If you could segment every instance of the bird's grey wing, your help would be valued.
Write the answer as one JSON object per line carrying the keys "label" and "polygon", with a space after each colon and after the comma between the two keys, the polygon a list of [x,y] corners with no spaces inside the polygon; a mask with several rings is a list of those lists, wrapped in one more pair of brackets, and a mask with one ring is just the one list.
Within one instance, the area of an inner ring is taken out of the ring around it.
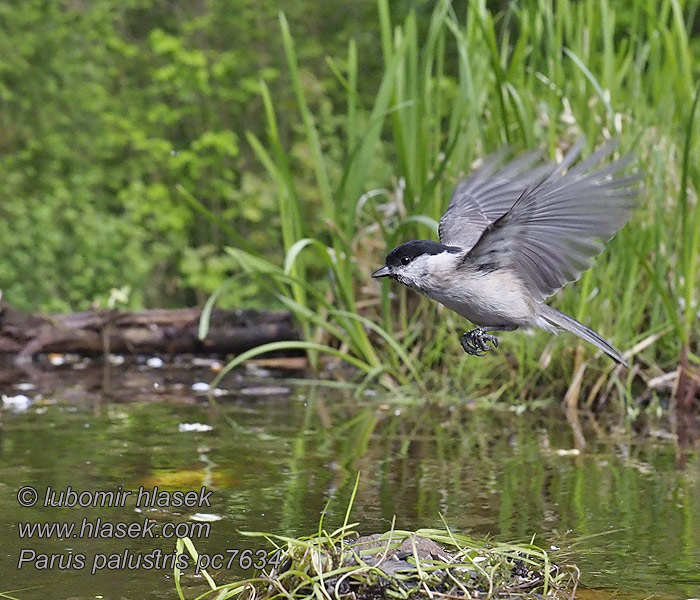
{"label": "bird's grey wing", "polygon": [[571,281],[578,279],[583,272],[591,267],[594,257],[602,251],[604,242],[608,241],[624,224],[634,206],[634,199],[637,194],[638,175],[621,176],[617,174],[631,162],[631,155],[598,168],[594,168],[612,152],[615,144],[609,143],[602,147],[585,160],[570,168],[579,153],[580,147],[576,145],[553,170],[539,183],[525,190],[506,213],[485,230],[467,258],[477,264],[486,263],[510,264],[521,278],[536,300],[541,301]]}
{"label": "bird's grey wing", "polygon": [[510,209],[525,189],[539,181],[552,171],[553,165],[539,162],[542,153],[536,151],[528,153],[501,167],[507,148],[486,158],[481,166],[469,176],[458,183],[453,193],[447,210],[441,218],[439,226],[439,236],[442,243],[469,249],[473,247],[486,229]]}

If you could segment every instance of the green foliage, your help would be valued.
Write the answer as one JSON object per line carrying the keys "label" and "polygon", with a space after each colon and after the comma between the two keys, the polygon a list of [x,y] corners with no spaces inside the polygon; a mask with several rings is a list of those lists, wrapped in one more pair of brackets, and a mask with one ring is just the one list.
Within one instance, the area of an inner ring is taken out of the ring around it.
{"label": "green foliage", "polygon": [[[313,359],[320,344],[360,365],[367,381],[378,378],[386,385],[446,377],[468,392],[489,388],[496,396],[511,387],[523,392],[534,386],[562,391],[562,383],[592,350],[574,344],[570,336],[510,334],[499,351],[477,362],[462,355],[456,340],[463,320],[398,288],[368,280],[387,250],[410,237],[432,237],[453,186],[475,159],[508,143],[515,151],[542,145],[553,158],[582,133],[593,147],[604,137],[619,136],[622,152],[635,150],[646,182],[638,211],[591,271],[553,301],[625,349],[636,348],[642,368],[675,368],[682,342],[692,363],[698,363],[697,343],[700,149],[692,107],[698,79],[696,24],[699,0],[559,1],[485,2],[348,1],[345,12],[322,0],[279,6],[242,0],[163,4],[157,0],[28,3],[0,6],[0,282],[5,298],[24,308],[77,309],[109,297],[111,288],[130,287],[130,306],[201,303],[214,289],[225,304],[290,306],[300,318]],[[610,385],[630,391],[633,379],[601,361],[593,366]],[[219,288],[232,275],[236,284]]]}
{"label": "green foliage", "polygon": [[[286,256],[284,270],[259,262],[255,252],[230,252],[248,270],[274,280],[311,334],[363,361],[365,377],[374,377],[383,368],[401,383],[416,367],[401,357],[420,357],[422,382],[440,373],[472,392],[489,388],[498,396],[510,386],[523,393],[535,386],[563,393],[562,377],[593,351],[579,346],[569,337],[508,335],[507,347],[477,362],[463,355],[457,343],[462,319],[384,282],[378,298],[368,273],[381,263],[383,253],[404,239],[435,236],[434,225],[446,206],[451,188],[473,159],[508,143],[517,150],[533,147],[542,139],[553,156],[584,133],[593,147],[604,135],[621,138],[621,152],[635,151],[646,187],[630,226],[618,235],[595,268],[555,299],[555,303],[600,331],[621,347],[641,353],[641,365],[675,366],[682,338],[697,343],[698,280],[695,273],[698,244],[698,140],[690,138],[691,107],[697,73],[690,57],[698,42],[689,36],[699,3],[667,0],[657,9],[649,2],[628,2],[626,12],[607,2],[510,3],[502,12],[491,12],[483,2],[472,2],[459,14],[449,1],[437,2],[430,18],[419,20],[413,11],[397,26],[385,0],[379,0],[379,33],[383,58],[382,75],[371,103],[366,103],[357,85],[362,66],[354,42],[349,42],[346,58],[328,62],[344,89],[340,157],[328,161],[319,116],[310,110],[301,81],[301,69],[285,17],[279,19],[313,186],[300,193],[310,173],[299,174],[290,163],[280,131],[282,120],[265,85],[261,90],[267,118],[267,141],[249,133],[247,138],[277,187]],[[611,386],[630,391],[633,379],[607,362],[590,366]],[[381,335],[347,320],[345,314],[359,311],[373,323],[381,323]],[[307,220],[308,206],[315,206],[321,219]],[[569,347],[581,348],[573,357],[564,349],[563,338]],[[504,372],[503,350],[513,358]],[[385,160],[394,165],[388,175]],[[677,299],[683,299],[681,319]]]}
{"label": "green foliage", "polygon": [[[0,286],[6,300],[28,309],[63,310],[84,308],[96,300],[103,302],[112,287],[131,286],[130,306],[191,304],[193,290],[201,299],[226,278],[226,270],[211,257],[213,248],[220,252],[225,242],[237,244],[242,237],[274,254],[278,241],[274,189],[262,178],[248,146],[240,142],[242,133],[260,123],[260,81],[272,83],[276,99],[284,101],[285,79],[278,77],[283,55],[276,31],[276,9],[245,0],[165,4],[157,0],[96,0],[88,3],[31,1],[0,6],[0,255]],[[325,20],[318,30],[331,47],[345,21],[319,1],[305,4],[315,18],[308,18],[300,6],[293,17],[306,27],[317,28],[316,18]],[[258,286],[250,285],[228,292],[227,303],[260,302]],[[320,40],[308,35],[302,56],[311,64],[323,61]],[[310,77],[305,85],[319,88],[315,96],[319,100],[327,93],[320,81]],[[187,194],[200,204],[196,207],[185,198]]]}

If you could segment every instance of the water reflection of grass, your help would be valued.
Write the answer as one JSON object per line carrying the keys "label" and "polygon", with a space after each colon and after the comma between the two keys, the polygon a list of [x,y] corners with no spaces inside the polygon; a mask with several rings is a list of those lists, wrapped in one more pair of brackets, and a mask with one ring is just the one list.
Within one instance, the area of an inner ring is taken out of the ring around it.
{"label": "water reflection of grass", "polygon": [[[700,473],[697,450],[687,449],[686,463],[678,461],[682,453],[666,424],[647,415],[631,424],[618,414],[582,417],[581,428],[588,445],[577,454],[574,437],[557,410],[520,410],[498,403],[491,407],[438,399],[427,405],[416,397],[374,396],[356,398],[352,390],[306,387],[298,389],[289,400],[220,399],[217,405],[87,403],[81,406],[51,405],[19,415],[3,415],[0,476],[8,493],[0,495],[0,508],[11,516],[18,506],[11,492],[25,485],[94,489],[159,484],[163,472],[187,473],[196,468],[202,451],[215,463],[215,512],[225,517],[212,527],[212,539],[196,543],[202,552],[217,552],[230,547],[246,548],[237,530],[262,530],[296,536],[311,532],[325,506],[328,523],[341,524],[358,470],[362,475],[354,507],[363,524],[356,528],[363,534],[387,531],[395,514],[398,529],[444,528],[440,514],[455,532],[502,541],[529,542],[535,533],[538,545],[557,544],[581,568],[583,585],[626,591],[636,590],[692,598],[699,584],[700,542],[696,532],[700,517]],[[146,586],[173,585],[145,573],[125,574],[132,587],[121,594],[131,598]],[[206,433],[178,434],[178,422],[209,422],[215,429]],[[0,532],[0,542],[9,553],[18,552],[21,542],[11,528]],[[112,539],[89,543],[91,551],[112,552],[120,549]],[[72,587],[94,592],[94,578],[70,578]],[[46,511],[25,508],[22,519],[46,520]],[[46,542],[46,551],[64,551],[64,541]],[[24,586],[12,567],[13,582],[2,589]],[[130,509],[109,515],[127,520],[134,516]],[[57,573],[36,573],[35,580],[50,581]],[[73,519],[74,512],[54,512],[52,518]],[[100,511],[89,512],[89,518],[104,516]],[[151,542],[136,547],[149,551]],[[124,580],[113,581],[124,590]]]}
{"label": "water reflection of grass", "polygon": [[[363,513],[374,522],[398,514],[404,527],[439,526],[438,515],[443,514],[449,523],[473,535],[495,535],[499,539],[527,541],[534,532],[549,532],[556,544],[574,551],[588,585],[615,585],[624,571],[625,586],[664,590],[664,561],[645,561],[646,552],[666,557],[688,578],[700,558],[700,545],[691,532],[700,515],[700,480],[697,475],[697,452],[690,451],[684,473],[676,470],[684,450],[665,439],[668,435],[656,422],[637,423],[637,431],[613,415],[607,420],[584,418],[580,428],[588,443],[583,451],[576,448],[576,435],[561,423],[559,413],[539,410],[517,413],[504,407],[487,409],[449,403],[428,405],[387,403],[348,410],[344,403],[330,403],[310,395],[306,410],[307,422],[290,459],[288,490],[282,511],[288,528],[294,528],[294,518],[310,500],[310,489],[324,488],[331,499],[330,512],[338,514],[358,469],[367,483],[358,492]],[[319,476],[324,465],[334,466]]]}

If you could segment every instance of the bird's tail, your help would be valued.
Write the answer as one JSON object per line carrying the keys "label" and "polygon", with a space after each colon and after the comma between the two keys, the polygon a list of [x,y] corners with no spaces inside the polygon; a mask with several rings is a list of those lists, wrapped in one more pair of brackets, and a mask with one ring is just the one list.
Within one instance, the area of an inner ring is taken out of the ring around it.
{"label": "bird's tail", "polygon": [[629,365],[620,352],[615,348],[596,332],[569,316],[545,304],[539,306],[539,314],[546,322],[571,332],[600,349],[616,361],[629,369]]}

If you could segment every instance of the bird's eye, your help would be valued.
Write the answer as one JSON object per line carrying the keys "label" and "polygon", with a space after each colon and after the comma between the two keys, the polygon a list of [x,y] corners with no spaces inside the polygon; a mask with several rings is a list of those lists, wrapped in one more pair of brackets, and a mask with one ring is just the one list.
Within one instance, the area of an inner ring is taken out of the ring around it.
{"label": "bird's eye", "polygon": [[401,259],[401,263],[404,265],[408,265],[411,261],[411,257],[407,256],[403,256]]}

